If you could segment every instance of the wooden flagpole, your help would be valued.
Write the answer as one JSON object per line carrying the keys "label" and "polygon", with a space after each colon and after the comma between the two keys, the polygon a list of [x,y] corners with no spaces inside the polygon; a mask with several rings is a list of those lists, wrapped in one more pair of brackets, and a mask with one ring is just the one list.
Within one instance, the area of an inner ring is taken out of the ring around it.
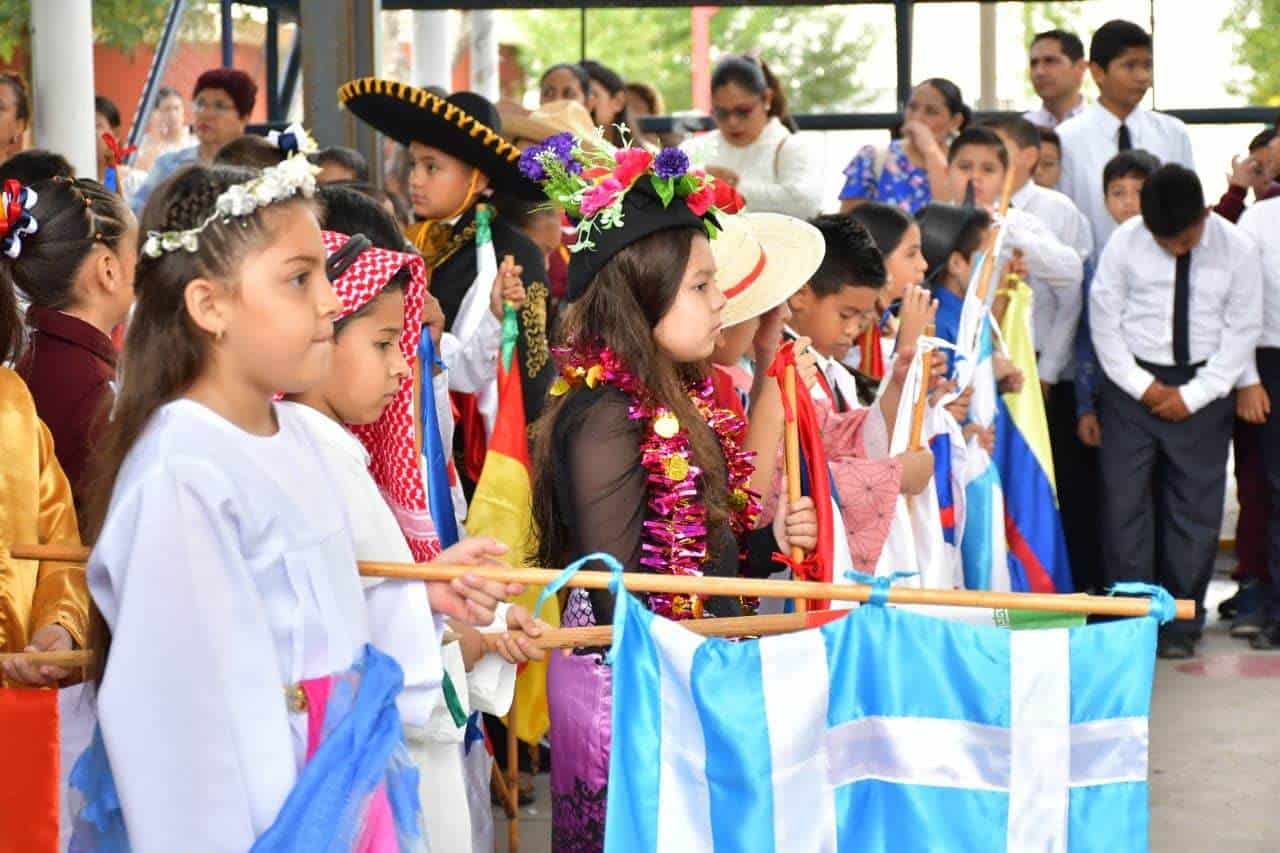
{"label": "wooden flagpole", "polygon": [[[949,589],[926,589],[895,587],[889,590],[888,603],[951,606],[1129,617],[1148,615],[1150,608],[1145,598]],[[840,601],[867,602],[872,592],[871,586],[797,581],[705,576],[670,575],[642,572],[626,572],[621,576],[624,588],[634,592],[712,596],[821,599]],[[508,583],[542,586],[554,581],[562,572],[553,569],[467,566],[436,563],[417,564],[362,561],[358,565],[361,576],[428,581],[448,581],[467,575]],[[15,545],[10,548],[11,558],[69,563],[84,563],[90,550],[81,546],[35,545]],[[563,584],[568,588],[609,589],[613,575],[603,571],[579,571]],[[1189,621],[1195,618],[1195,601],[1180,599],[1176,601],[1175,618]]]}
{"label": "wooden flagpole", "polygon": [[[984,241],[984,256],[983,265],[978,283],[979,289],[977,295],[979,299],[984,301],[989,290],[991,279],[995,271],[996,260],[994,251],[997,243],[997,229],[991,229]],[[1011,165],[1006,171],[1000,200],[997,209],[997,216],[1003,221],[1009,208],[1011,197],[1013,193],[1014,171]]]}
{"label": "wooden flagpole", "polygon": [[[801,499],[802,495],[797,405],[797,377],[795,363],[788,363],[784,370],[784,386],[785,408],[792,413],[792,417],[784,422],[784,452],[788,499],[789,505],[793,505]],[[790,550],[790,558],[797,566],[805,557],[804,549],[793,545]],[[794,601],[795,612],[801,614],[806,613],[807,601],[797,597]]]}

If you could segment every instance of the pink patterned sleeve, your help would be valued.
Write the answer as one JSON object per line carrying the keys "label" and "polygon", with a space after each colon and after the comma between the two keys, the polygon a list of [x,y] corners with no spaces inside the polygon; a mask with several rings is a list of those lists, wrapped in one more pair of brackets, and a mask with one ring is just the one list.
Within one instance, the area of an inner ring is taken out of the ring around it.
{"label": "pink patterned sleeve", "polygon": [[[841,518],[856,570],[872,573],[888,535],[901,489],[902,463],[897,458],[866,459],[862,438],[862,429],[871,410],[863,409],[837,414],[824,402],[816,406],[829,467],[840,506]],[[777,477],[773,493],[764,500],[764,516],[759,526],[771,524],[786,478]],[[781,450],[777,464],[782,467]]]}
{"label": "pink patterned sleeve", "polygon": [[890,530],[901,489],[902,463],[898,458],[870,459],[847,456],[830,462],[830,468],[839,498],[841,514],[855,570],[866,573],[873,573]]}

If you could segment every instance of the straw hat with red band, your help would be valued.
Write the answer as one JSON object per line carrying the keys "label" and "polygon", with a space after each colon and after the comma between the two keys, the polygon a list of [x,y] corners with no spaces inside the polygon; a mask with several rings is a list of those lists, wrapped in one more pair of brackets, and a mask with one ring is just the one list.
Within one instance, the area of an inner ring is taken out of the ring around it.
{"label": "straw hat with red band", "polygon": [[[368,425],[349,425],[370,455],[370,472],[396,515],[416,561],[426,561],[440,552],[440,543],[430,522],[429,507],[414,439],[415,429],[413,379],[408,377],[378,420]],[[342,305],[341,318],[355,313],[379,295],[393,276],[403,268],[410,269],[409,281],[404,285],[405,325],[399,344],[404,357],[411,366],[416,361],[418,344],[422,332],[421,319],[426,296],[426,268],[421,256],[371,247],[360,252],[331,284]],[[331,256],[340,251],[352,238],[336,232],[324,231],[323,238],[327,254]]]}
{"label": "straw hat with red band", "polygon": [[727,300],[722,316],[723,325],[727,328],[759,316],[780,305],[801,288],[817,270],[825,254],[825,242],[819,229],[802,220],[778,213],[749,213],[720,217],[721,234],[710,244],[717,268],[717,283]]}
{"label": "straw hat with red band", "polygon": [[579,101],[557,100],[543,104],[531,112],[523,112],[515,105],[504,102],[496,105],[501,118],[504,136],[518,146],[520,142],[541,143],[559,133],[570,132],[584,144],[596,144],[595,135],[596,126],[589,111]]}

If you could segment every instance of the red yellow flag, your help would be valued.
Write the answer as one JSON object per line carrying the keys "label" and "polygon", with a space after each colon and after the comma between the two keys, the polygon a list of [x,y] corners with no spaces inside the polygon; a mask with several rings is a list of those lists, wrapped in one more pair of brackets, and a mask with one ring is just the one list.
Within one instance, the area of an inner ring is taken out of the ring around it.
{"label": "red yellow flag", "polygon": [[[494,537],[508,546],[507,562],[519,567],[533,550],[531,473],[521,378],[515,351],[519,335],[516,310],[508,305],[504,316],[502,351],[498,367],[499,396],[498,409],[483,468],[470,505],[466,525],[469,535]],[[528,743],[538,743],[550,727],[546,690],[546,661],[524,663],[518,674],[515,691],[514,727],[518,737]],[[559,627],[560,615],[557,601],[552,597],[541,617],[554,627]],[[514,602],[533,610],[542,587],[530,587]]]}

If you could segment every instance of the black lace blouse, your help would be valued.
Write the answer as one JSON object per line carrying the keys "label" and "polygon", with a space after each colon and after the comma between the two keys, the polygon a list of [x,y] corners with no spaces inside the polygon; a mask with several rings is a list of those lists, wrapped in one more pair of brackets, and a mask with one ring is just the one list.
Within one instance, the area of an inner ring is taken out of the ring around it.
{"label": "black lace blouse", "polygon": [[[629,398],[615,388],[575,389],[557,414],[552,433],[558,516],[565,520],[572,551],[569,562],[592,552],[607,552],[619,560],[627,571],[643,570],[640,565],[647,493],[645,470],[642,465],[640,448],[645,424],[628,417]],[[703,568],[706,575],[764,577],[778,568],[771,560],[778,548],[770,527],[748,533],[741,544],[726,527],[708,544],[712,557]],[[610,624],[614,597],[607,590],[592,590],[590,596],[596,624]],[[742,616],[741,604],[736,598],[714,597],[704,602],[705,611],[716,616]],[[740,560],[740,544],[746,558]]]}

